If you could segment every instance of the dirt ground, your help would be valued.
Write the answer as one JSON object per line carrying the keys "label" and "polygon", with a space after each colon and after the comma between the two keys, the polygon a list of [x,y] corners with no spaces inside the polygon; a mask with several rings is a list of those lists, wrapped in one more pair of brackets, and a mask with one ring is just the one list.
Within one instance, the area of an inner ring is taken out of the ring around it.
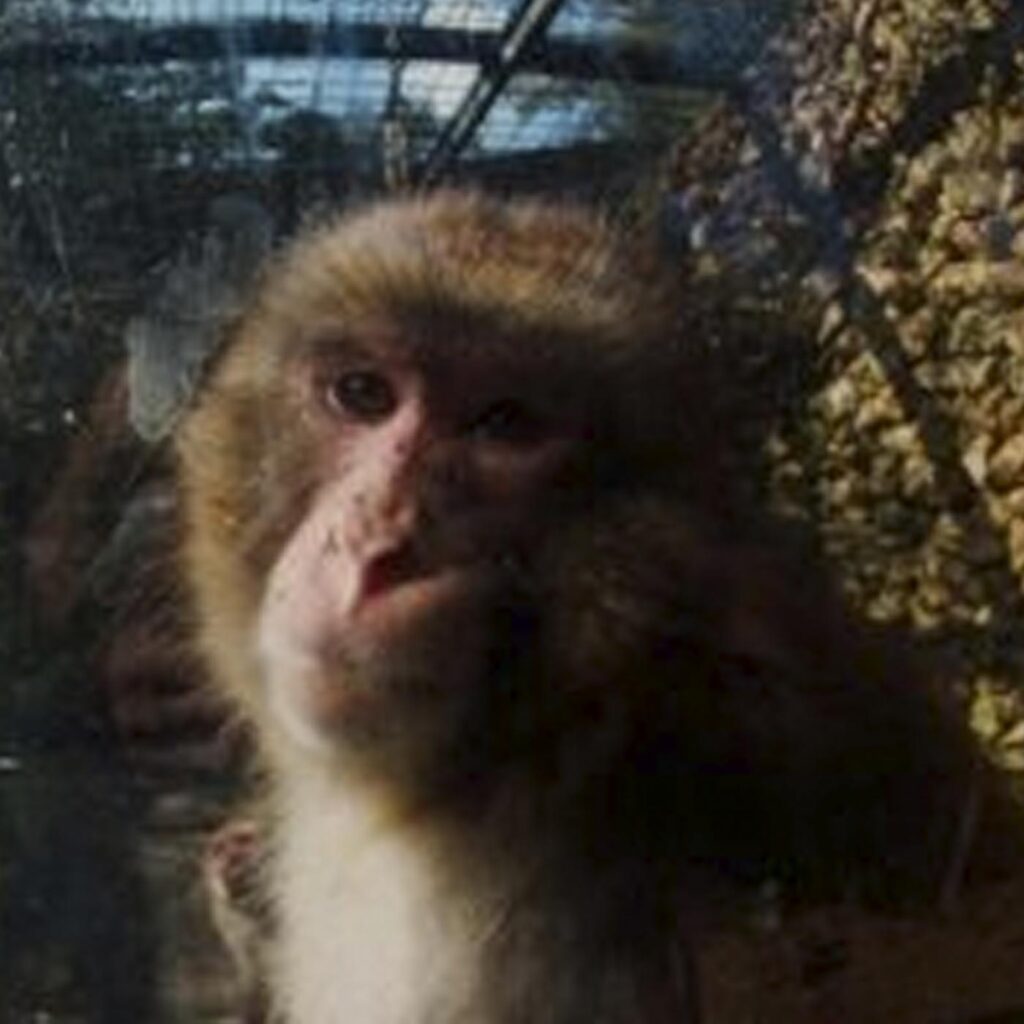
{"label": "dirt ground", "polygon": [[705,1024],[1020,1024],[1024,1024],[1024,880],[1024,876],[966,897],[954,914],[890,918],[873,916],[851,907],[828,907],[787,921],[751,926],[746,933],[718,937],[700,959]]}

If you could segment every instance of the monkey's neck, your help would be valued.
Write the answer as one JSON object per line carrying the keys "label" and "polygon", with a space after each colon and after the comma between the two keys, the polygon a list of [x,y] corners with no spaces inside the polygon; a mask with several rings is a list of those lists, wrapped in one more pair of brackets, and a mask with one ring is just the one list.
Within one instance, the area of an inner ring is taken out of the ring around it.
{"label": "monkey's neck", "polygon": [[677,998],[665,990],[666,958],[679,955],[672,935],[680,929],[665,878],[641,853],[603,860],[598,850],[583,864],[577,836],[560,836],[550,824],[538,833],[511,826],[503,810],[478,821],[476,826],[421,815],[401,816],[365,793],[307,777],[285,782],[276,884],[282,916],[282,938],[277,969],[286,1021],[307,1024],[464,1024],[508,1024],[519,1019],[554,1024],[585,1019],[604,1024],[659,1020],[648,1004]]}

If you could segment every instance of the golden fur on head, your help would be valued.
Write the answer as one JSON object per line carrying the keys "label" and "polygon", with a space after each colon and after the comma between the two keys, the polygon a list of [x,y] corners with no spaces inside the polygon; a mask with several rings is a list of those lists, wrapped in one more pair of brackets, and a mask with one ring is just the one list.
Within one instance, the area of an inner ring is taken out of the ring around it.
{"label": "golden fur on head", "polygon": [[[336,321],[338,317],[369,318],[383,310],[417,324],[432,313],[473,320],[479,316],[521,337],[587,335],[594,346],[635,345],[637,328],[661,329],[668,292],[655,260],[638,244],[626,244],[608,223],[581,208],[564,208],[537,201],[501,202],[477,192],[444,193],[381,204],[342,218],[300,240],[281,260],[257,308],[271,328],[289,333],[318,320]],[[293,320],[300,309],[303,323]]]}

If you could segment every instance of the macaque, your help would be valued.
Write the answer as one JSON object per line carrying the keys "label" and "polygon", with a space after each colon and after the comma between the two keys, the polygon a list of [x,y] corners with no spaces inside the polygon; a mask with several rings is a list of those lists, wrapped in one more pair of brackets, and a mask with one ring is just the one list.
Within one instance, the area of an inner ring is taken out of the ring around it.
{"label": "macaque", "polygon": [[27,589],[34,615],[43,631],[40,643],[75,652],[81,663],[81,686],[94,688],[102,718],[109,721],[131,758],[155,767],[168,762],[179,769],[183,761],[220,770],[242,762],[246,744],[244,729],[235,724],[220,696],[200,683],[201,669],[195,662],[181,613],[185,602],[175,563],[178,523],[172,472],[151,452],[146,452],[129,426],[125,366],[119,363],[105,373],[42,503],[29,522],[24,542]]}
{"label": "macaque", "polygon": [[238,988],[243,1024],[262,1024],[267,1019],[266,964],[267,950],[274,934],[273,913],[267,897],[267,887],[263,877],[266,867],[266,845],[262,826],[257,819],[241,817],[225,823],[208,838],[202,853],[201,872],[212,923],[231,961]]}
{"label": "macaque", "polygon": [[269,268],[250,306],[233,328],[180,435],[187,565],[202,650],[215,678],[257,730],[271,791],[273,836],[268,873],[276,924],[269,973],[274,1012],[289,1024],[685,1024],[698,1018],[691,957],[701,923],[720,892],[772,880],[795,892],[936,890],[951,850],[976,763],[969,742],[890,650],[856,627],[809,564],[750,540],[734,540],[701,495],[714,457],[700,426],[707,417],[690,346],[677,336],[673,289],[652,255],[589,213],[530,201],[501,202],[475,193],[443,193],[378,205],[302,238]]}

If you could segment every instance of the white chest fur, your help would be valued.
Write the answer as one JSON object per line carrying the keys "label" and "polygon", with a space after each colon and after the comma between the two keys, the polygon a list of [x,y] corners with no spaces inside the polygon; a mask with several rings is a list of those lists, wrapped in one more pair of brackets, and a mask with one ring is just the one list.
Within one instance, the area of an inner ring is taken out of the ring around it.
{"label": "white chest fur", "polygon": [[383,827],[380,816],[356,800],[324,799],[322,792],[291,793],[276,868],[282,931],[276,967],[276,988],[288,1024],[419,1024],[426,1020],[459,1020],[472,1000],[474,981],[472,926],[439,900],[435,872],[404,828]]}

